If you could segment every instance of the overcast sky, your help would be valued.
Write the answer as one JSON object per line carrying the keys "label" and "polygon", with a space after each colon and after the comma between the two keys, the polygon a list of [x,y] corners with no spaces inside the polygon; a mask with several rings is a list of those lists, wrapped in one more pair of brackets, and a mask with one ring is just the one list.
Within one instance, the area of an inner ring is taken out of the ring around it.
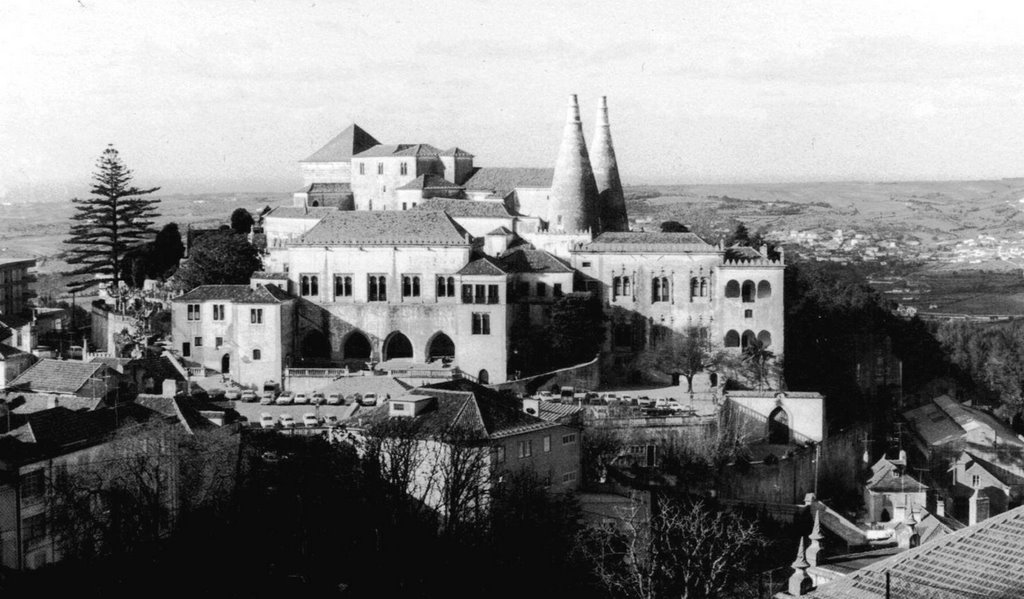
{"label": "overcast sky", "polygon": [[302,184],[297,163],[353,121],[385,143],[427,142],[442,147],[457,145],[474,153],[479,166],[551,166],[557,153],[568,93],[579,93],[588,139],[598,96],[606,94],[621,173],[626,184],[819,180],[972,179],[1024,176],[1024,9],[1020,3],[852,2],[603,1],[327,2],[46,0],[0,2],[0,195],[30,185],[84,185],[103,147],[115,143],[141,184],[162,184],[168,192],[296,189]]}

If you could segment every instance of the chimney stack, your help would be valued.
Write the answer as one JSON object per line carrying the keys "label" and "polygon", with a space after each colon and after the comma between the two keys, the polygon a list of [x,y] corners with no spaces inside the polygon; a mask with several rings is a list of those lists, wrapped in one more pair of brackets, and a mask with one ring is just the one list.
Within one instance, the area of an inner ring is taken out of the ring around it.
{"label": "chimney stack", "polygon": [[622,186],[617,166],[617,161],[611,137],[606,96],[601,96],[596,118],[595,132],[590,152],[598,196],[598,202],[601,231],[628,231],[628,219]]}
{"label": "chimney stack", "polygon": [[567,118],[553,176],[549,214],[549,227],[555,231],[577,232],[588,229],[595,234],[599,232],[599,209],[596,182],[583,135],[580,113],[576,95],[571,95],[567,112]]}

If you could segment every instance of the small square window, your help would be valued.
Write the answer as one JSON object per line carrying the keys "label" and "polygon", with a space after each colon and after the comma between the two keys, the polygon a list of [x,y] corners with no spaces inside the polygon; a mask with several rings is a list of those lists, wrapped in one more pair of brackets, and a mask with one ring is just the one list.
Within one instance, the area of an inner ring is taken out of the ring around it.
{"label": "small square window", "polygon": [[223,338],[221,337],[216,337],[215,340],[215,348],[219,348],[223,346]]}
{"label": "small square window", "polygon": [[753,316],[753,310],[751,309],[748,309],[744,310],[744,317],[747,318],[752,318]]}
{"label": "small square window", "polygon": [[203,343],[203,341],[202,337],[195,337],[194,340],[194,347],[202,347]]}

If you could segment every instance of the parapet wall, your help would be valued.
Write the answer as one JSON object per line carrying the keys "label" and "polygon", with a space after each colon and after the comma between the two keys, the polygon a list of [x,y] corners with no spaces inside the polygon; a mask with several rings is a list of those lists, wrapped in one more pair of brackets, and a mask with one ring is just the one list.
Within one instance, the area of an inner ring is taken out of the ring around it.
{"label": "parapet wall", "polygon": [[533,376],[493,385],[491,387],[498,390],[508,390],[525,395],[531,395],[541,390],[545,390],[554,385],[561,387],[570,386],[579,389],[593,390],[597,388],[600,380],[600,372],[599,359],[595,358],[589,362]]}

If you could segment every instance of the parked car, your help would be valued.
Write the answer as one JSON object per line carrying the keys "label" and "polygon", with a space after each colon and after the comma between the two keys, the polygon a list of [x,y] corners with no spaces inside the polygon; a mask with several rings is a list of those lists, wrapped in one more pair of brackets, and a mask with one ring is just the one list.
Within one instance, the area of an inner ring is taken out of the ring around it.
{"label": "parked car", "polygon": [[282,394],[276,398],[276,403],[279,405],[291,405],[294,401],[294,394],[289,392]]}
{"label": "parked car", "polygon": [[295,393],[294,396],[294,403],[298,405],[304,405],[309,403],[309,397],[304,393]]}
{"label": "parked car", "polygon": [[239,400],[241,396],[241,389],[233,387],[224,390],[224,398],[227,400]]}
{"label": "parked car", "polygon": [[337,416],[333,414],[330,414],[325,417],[325,424],[328,426],[334,426],[339,425],[340,421]]}
{"label": "parked car", "polygon": [[661,409],[665,409],[669,410],[673,412],[678,412],[685,411],[684,407],[673,399],[658,399],[655,405],[656,408]]}
{"label": "parked car", "polygon": [[326,403],[326,398],[324,394],[320,392],[314,392],[311,397],[311,403],[314,405],[322,405]]}
{"label": "parked car", "polygon": [[574,392],[572,399],[576,401],[581,402],[586,400],[590,394],[590,392],[585,390],[578,390]]}
{"label": "parked car", "polygon": [[638,398],[638,406],[645,408],[653,408],[656,404],[656,400],[653,399],[646,396],[642,396]]}
{"label": "parked car", "polygon": [[605,393],[600,397],[604,402],[604,403],[608,405],[612,405],[618,401],[618,396],[614,393]]}
{"label": "parked car", "polygon": [[275,423],[273,415],[269,413],[261,413],[260,418],[260,424],[261,428],[266,429],[270,429],[275,427]]}
{"label": "parked car", "polygon": [[319,419],[317,417],[314,413],[307,413],[303,415],[303,422],[304,426],[309,427],[316,427],[320,425]]}
{"label": "parked car", "polygon": [[336,393],[332,393],[327,395],[326,400],[327,405],[339,405],[343,404],[343,399],[341,394]]}
{"label": "parked car", "polygon": [[280,423],[283,428],[294,428],[295,424],[294,418],[289,414],[281,414],[279,418]]}
{"label": "parked car", "polygon": [[275,394],[271,392],[263,392],[261,396],[261,404],[263,400],[269,400],[266,404],[272,404],[275,400]]}
{"label": "parked car", "polygon": [[243,390],[240,396],[240,401],[250,403],[260,400],[255,391],[251,390]]}
{"label": "parked car", "polygon": [[549,391],[542,391],[537,394],[537,398],[546,401],[552,401],[555,396]]}
{"label": "parked car", "polygon": [[362,396],[360,401],[360,405],[367,406],[376,406],[378,402],[378,398],[376,393],[367,393]]}

